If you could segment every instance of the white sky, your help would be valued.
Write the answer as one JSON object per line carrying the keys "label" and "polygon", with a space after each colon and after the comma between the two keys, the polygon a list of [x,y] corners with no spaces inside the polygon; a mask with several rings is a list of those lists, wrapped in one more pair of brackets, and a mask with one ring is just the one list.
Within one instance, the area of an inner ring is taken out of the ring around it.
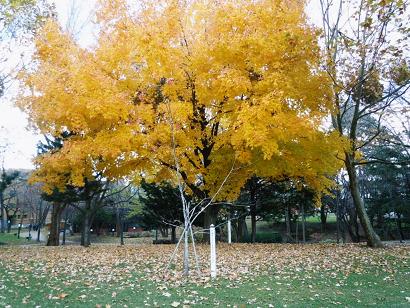
{"label": "white sky", "polygon": [[[17,92],[17,86],[14,84],[5,96],[0,99],[0,165],[3,159],[5,168],[28,169],[34,168],[31,161],[36,154],[36,146],[41,136],[37,135],[33,132],[27,129],[27,116],[17,108],[13,106],[12,98]],[[55,3],[59,20],[62,26],[74,34],[78,41],[83,47],[94,43],[96,37],[93,30],[92,18],[96,0],[62,0],[52,1],[48,1]],[[307,12],[313,22],[319,26],[320,17],[319,0],[312,0],[307,8]],[[19,57],[20,52],[14,51],[14,60]],[[9,144],[4,154],[1,148],[5,144]]]}
{"label": "white sky", "polygon": [[[17,92],[17,84],[12,84],[4,97],[0,98],[0,166],[3,160],[5,168],[28,169],[33,168],[32,159],[36,154],[36,146],[41,137],[33,132],[27,129],[27,116],[17,108],[13,106],[13,97]],[[81,45],[86,46],[90,44],[94,41],[95,37],[92,30],[93,25],[91,20],[96,0],[59,0],[48,2],[55,3],[59,20],[63,27],[73,32]],[[13,62],[20,57],[20,50],[14,50],[9,59],[9,63]],[[31,49],[27,48],[26,52],[29,53]],[[3,150],[6,143],[7,149]]]}

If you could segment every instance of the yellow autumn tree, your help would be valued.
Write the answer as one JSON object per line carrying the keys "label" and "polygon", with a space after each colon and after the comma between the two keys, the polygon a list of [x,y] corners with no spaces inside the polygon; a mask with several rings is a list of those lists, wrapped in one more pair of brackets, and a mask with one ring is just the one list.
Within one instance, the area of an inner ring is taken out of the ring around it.
{"label": "yellow autumn tree", "polygon": [[[341,166],[336,154],[343,150],[344,142],[338,135],[327,132],[322,127],[325,119],[332,111],[332,94],[327,76],[319,65],[321,55],[317,42],[318,31],[307,24],[303,0],[270,0],[250,1],[244,0],[138,1],[138,7],[130,7],[124,0],[101,1],[98,16],[100,35],[97,45],[88,49],[81,48],[52,21],[46,24],[36,41],[36,67],[22,75],[25,88],[17,104],[29,114],[32,123],[44,133],[55,135],[67,130],[73,134],[58,154],[41,157],[38,164],[58,166],[59,161],[67,162],[60,167],[74,170],[67,181],[80,186],[87,173],[84,162],[103,173],[106,178],[132,177],[137,183],[142,176],[149,181],[175,181],[176,157],[179,175],[191,192],[199,198],[208,198],[223,186],[218,195],[219,199],[234,199],[247,179],[254,175],[275,179],[290,178],[310,186],[320,195],[334,185],[329,176],[337,172]],[[205,214],[205,226],[213,223],[216,217],[215,207],[209,207]],[[58,185],[58,179],[47,175],[44,181],[52,185]]]}

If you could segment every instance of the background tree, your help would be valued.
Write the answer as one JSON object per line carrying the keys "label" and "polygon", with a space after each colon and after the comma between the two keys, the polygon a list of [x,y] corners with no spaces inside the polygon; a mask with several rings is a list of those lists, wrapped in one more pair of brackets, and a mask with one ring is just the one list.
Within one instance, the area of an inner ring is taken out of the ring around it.
{"label": "background tree", "polygon": [[171,238],[172,242],[176,243],[176,228],[182,224],[184,218],[181,209],[179,191],[169,183],[165,182],[158,184],[148,183],[144,181],[141,182],[140,191],[138,198],[141,206],[136,213],[141,217],[144,224],[147,228],[160,230],[164,235],[168,229],[171,229]]}
{"label": "background tree", "polygon": [[0,222],[0,230],[2,234],[6,231],[7,223],[7,215],[5,209],[5,202],[4,193],[7,188],[11,185],[14,180],[18,177],[19,173],[16,171],[9,173],[7,173],[4,167],[3,165],[2,168],[0,178],[0,213],[1,217]]}
{"label": "background tree", "polygon": [[[381,133],[381,127],[389,111],[398,104],[409,87],[410,75],[408,55],[401,52],[406,49],[408,34],[408,14],[406,1],[372,1],[368,0],[354,1],[333,1],[321,0],[326,62],[327,71],[333,83],[334,101],[336,112],[332,119],[333,126],[340,135],[347,136],[350,140],[350,147],[341,158],[344,162],[349,178],[350,190],[357,214],[365,233],[368,246],[378,247],[382,245],[378,236],[374,231],[368,216],[359,187],[357,172],[357,165],[367,163],[371,163],[375,161],[360,155],[364,148],[375,142]],[[369,119],[375,120],[376,125],[364,135],[359,134],[360,127]],[[347,18],[350,23],[344,23]]]}

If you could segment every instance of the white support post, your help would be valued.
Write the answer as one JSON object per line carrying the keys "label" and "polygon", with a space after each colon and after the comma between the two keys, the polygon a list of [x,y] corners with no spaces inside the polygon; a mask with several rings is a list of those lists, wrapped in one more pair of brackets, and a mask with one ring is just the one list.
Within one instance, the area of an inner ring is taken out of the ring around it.
{"label": "white support post", "polygon": [[228,221],[227,225],[228,231],[228,243],[230,244],[232,243],[231,236],[231,221],[229,218]]}
{"label": "white support post", "polygon": [[211,224],[210,229],[210,248],[211,270],[211,277],[214,278],[216,277],[216,251],[215,232],[215,228],[213,224]]}

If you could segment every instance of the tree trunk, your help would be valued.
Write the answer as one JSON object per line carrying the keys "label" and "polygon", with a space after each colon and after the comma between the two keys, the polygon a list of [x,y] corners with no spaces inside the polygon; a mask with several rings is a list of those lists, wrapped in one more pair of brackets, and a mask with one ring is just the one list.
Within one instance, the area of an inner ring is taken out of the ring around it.
{"label": "tree trunk", "polygon": [[251,216],[251,242],[254,243],[256,242],[256,200],[252,201],[254,202],[251,202],[250,212]]}
{"label": "tree trunk", "polygon": [[[208,230],[209,229],[211,224],[214,224],[215,227],[217,223],[217,216],[219,211],[219,207],[216,205],[211,204],[213,205],[209,205],[203,212],[204,218],[203,222],[204,220],[203,228]],[[205,243],[209,243],[210,239],[209,232],[205,232],[207,233],[204,233],[203,240]]]}
{"label": "tree trunk", "polygon": [[397,220],[396,218],[397,226],[399,231],[400,237],[400,241],[401,243],[405,240],[404,235],[402,228],[401,218],[401,214],[397,213],[396,212],[397,216]]}
{"label": "tree trunk", "polygon": [[124,245],[124,223],[122,215],[120,215],[120,245]]}
{"label": "tree trunk", "polygon": [[295,229],[295,233],[296,243],[299,243],[299,236],[298,232],[299,226],[299,217],[298,217],[295,223],[296,223]]}
{"label": "tree trunk", "polygon": [[336,200],[336,219],[337,235],[337,242],[339,245],[340,239],[340,225],[339,202],[339,195],[337,195]]}
{"label": "tree trunk", "polygon": [[285,209],[285,214],[286,232],[286,238],[287,236],[286,242],[292,242],[294,241],[291,234],[291,227],[290,214],[290,210],[288,204]]}
{"label": "tree trunk", "polygon": [[250,205],[251,225],[251,242],[254,243],[256,242],[256,180],[254,177],[251,182],[250,189]]}
{"label": "tree trunk", "polygon": [[6,223],[5,218],[6,220],[5,215],[4,200],[3,191],[1,191],[0,194],[0,217],[1,215],[0,224],[0,229],[1,233],[5,233]]}
{"label": "tree trunk", "polygon": [[325,207],[323,204],[320,208],[320,212],[321,226],[321,232],[324,233],[326,229],[327,215],[326,210],[325,212]]}
{"label": "tree trunk", "polygon": [[59,246],[59,233],[61,216],[62,212],[64,209],[64,204],[58,203],[54,203],[52,209],[50,228],[50,233],[48,237],[47,244],[45,245],[50,246]]}
{"label": "tree trunk", "polygon": [[116,236],[119,237],[121,236],[121,223],[120,210],[118,206],[116,209]]}
{"label": "tree trunk", "polygon": [[17,238],[20,239],[21,227],[22,227],[23,219],[23,213],[21,213],[21,216],[19,225],[18,229]]}
{"label": "tree trunk", "polygon": [[41,230],[41,224],[38,224],[37,231],[37,242],[40,242]]}
{"label": "tree trunk", "polygon": [[303,202],[301,206],[302,222],[302,235],[303,243],[306,243],[306,234],[305,221],[305,217],[304,206]]}
{"label": "tree trunk", "polygon": [[183,274],[184,276],[188,276],[189,274],[189,255],[188,238],[188,234],[189,230],[188,225],[189,223],[187,219],[185,219],[184,230],[185,230],[184,235],[184,245],[183,264]]}
{"label": "tree trunk", "polygon": [[176,243],[176,228],[177,227],[173,226],[171,228],[171,239],[172,243]]}
{"label": "tree trunk", "polygon": [[83,226],[83,239],[82,246],[87,247],[89,247],[91,243],[90,238],[91,219],[91,214],[89,211],[85,211],[84,215]]}
{"label": "tree trunk", "polygon": [[240,217],[239,216],[237,223],[238,224],[237,239],[238,242],[245,242],[245,240],[248,234],[247,226],[246,221],[246,216],[244,215]]}
{"label": "tree trunk", "polygon": [[349,184],[351,193],[356,210],[357,213],[365,234],[368,246],[376,248],[383,247],[383,245],[379,237],[375,232],[371,224],[364,205],[362,198],[361,198],[355,169],[353,165],[353,159],[351,154],[346,154],[345,164],[349,177]]}
{"label": "tree trunk", "polygon": [[62,245],[65,245],[66,239],[66,235],[67,223],[68,215],[68,211],[66,211],[65,216],[64,223],[63,236]]}

